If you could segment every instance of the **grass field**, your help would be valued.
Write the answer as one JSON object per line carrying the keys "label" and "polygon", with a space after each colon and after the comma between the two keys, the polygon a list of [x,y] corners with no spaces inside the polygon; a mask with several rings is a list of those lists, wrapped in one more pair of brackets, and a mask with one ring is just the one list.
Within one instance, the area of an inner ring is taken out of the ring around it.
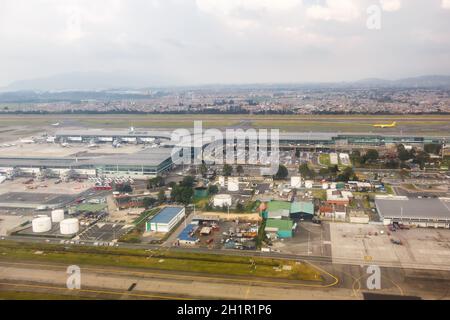
{"label": "grass field", "polygon": [[330,157],[330,155],[328,154],[320,154],[319,156],[319,160],[320,164],[327,167],[331,166]]}
{"label": "grass field", "polygon": [[[292,260],[283,260],[257,257],[257,258],[196,253],[152,250],[148,251],[137,249],[78,247],[66,247],[58,245],[40,244],[27,244],[5,241],[0,244],[0,260],[22,260],[43,261],[68,264],[87,265],[95,265],[159,270],[193,272],[212,274],[260,277],[312,281],[319,281],[323,279],[319,271],[308,264],[303,263],[299,264]],[[290,266],[292,270],[283,270],[275,272],[275,269],[279,269],[286,265]],[[42,254],[36,254],[36,251],[42,251]]]}

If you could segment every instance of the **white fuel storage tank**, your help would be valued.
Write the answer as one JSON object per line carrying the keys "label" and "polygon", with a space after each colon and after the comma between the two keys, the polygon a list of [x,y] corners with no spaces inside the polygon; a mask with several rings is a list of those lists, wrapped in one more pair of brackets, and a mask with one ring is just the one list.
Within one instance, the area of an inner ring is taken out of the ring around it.
{"label": "white fuel storage tank", "polygon": [[79,223],[78,219],[74,218],[69,218],[71,219],[66,219],[61,221],[60,224],[60,233],[64,235],[71,235],[77,233],[79,230]]}
{"label": "white fuel storage tank", "polygon": [[52,210],[51,215],[51,219],[53,223],[58,223],[64,220],[64,210],[62,209],[54,209],[56,210]]}
{"label": "white fuel storage tank", "polygon": [[51,218],[47,216],[38,216],[38,217],[32,220],[32,231],[35,233],[42,233],[47,232],[51,230],[52,226]]}

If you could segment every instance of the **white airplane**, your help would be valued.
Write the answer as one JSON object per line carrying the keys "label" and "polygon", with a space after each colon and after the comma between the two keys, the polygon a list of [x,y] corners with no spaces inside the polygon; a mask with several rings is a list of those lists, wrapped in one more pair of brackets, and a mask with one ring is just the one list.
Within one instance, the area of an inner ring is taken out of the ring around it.
{"label": "white airplane", "polygon": [[20,143],[27,144],[31,144],[36,142],[32,139],[20,139]]}
{"label": "white airplane", "polygon": [[61,146],[64,147],[69,147],[69,144],[64,142],[65,143],[61,143]]}
{"label": "white airplane", "polygon": [[60,124],[58,121],[57,123],[51,124],[51,126],[55,126],[56,127],[60,125]]}

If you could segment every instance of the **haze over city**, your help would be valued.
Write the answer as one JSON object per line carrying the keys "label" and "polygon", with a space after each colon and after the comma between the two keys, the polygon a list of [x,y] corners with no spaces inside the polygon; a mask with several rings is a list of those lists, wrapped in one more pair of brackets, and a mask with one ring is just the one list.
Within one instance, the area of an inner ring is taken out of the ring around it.
{"label": "haze over city", "polygon": [[[450,61],[448,53],[450,48],[450,1],[446,0],[317,0],[247,0],[184,0],[122,1],[118,0],[78,1],[36,0],[31,6],[28,0],[1,0],[0,5],[0,40],[2,47],[0,54],[0,87],[15,89],[58,89],[58,84],[69,83],[61,89],[95,89],[99,87],[143,87],[161,85],[327,82],[354,81],[367,78],[397,79],[406,77],[437,74],[450,75]],[[368,16],[367,9],[376,4],[381,10],[381,30],[369,30],[366,25]]]}

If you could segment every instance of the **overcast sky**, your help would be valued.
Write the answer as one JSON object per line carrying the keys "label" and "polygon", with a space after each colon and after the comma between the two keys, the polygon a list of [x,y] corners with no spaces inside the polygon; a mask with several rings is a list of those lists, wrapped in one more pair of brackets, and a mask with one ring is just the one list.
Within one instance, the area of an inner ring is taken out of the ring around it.
{"label": "overcast sky", "polygon": [[[140,79],[166,78],[176,84],[306,82],[355,80],[372,77],[397,78],[428,74],[450,74],[450,0],[31,0],[0,0],[0,87],[15,81],[75,72],[124,72]],[[371,4],[381,7],[381,30],[369,30],[365,24],[368,18],[367,9]]]}

